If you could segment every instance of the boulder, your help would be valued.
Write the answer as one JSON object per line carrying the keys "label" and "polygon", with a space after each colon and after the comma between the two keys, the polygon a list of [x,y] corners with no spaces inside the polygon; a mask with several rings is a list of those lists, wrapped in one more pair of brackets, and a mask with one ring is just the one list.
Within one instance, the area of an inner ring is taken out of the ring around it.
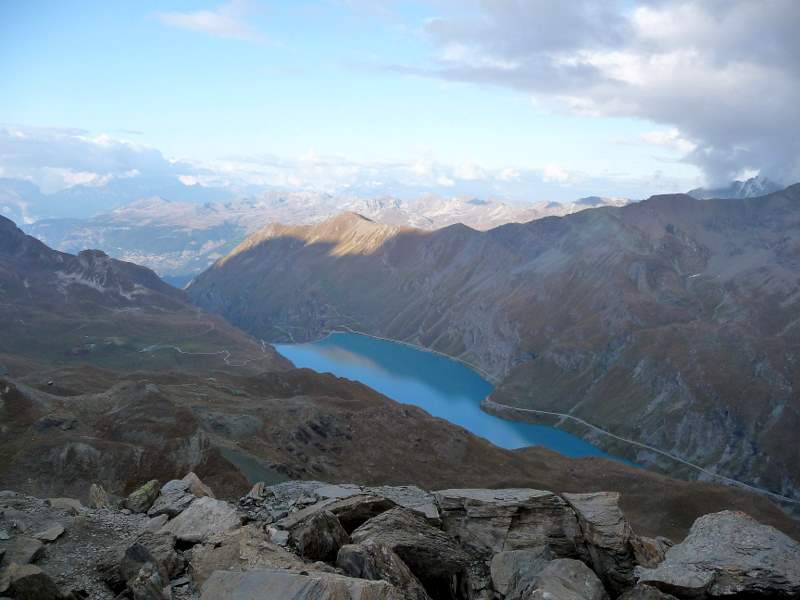
{"label": "boulder", "polygon": [[207,497],[197,499],[185,510],[176,517],[165,524],[160,531],[174,534],[180,541],[194,544],[203,542],[211,535],[233,529],[240,525],[240,520],[234,507],[226,502]]}
{"label": "boulder", "polygon": [[189,484],[189,491],[196,497],[206,497],[216,498],[210,487],[203,483],[197,475],[193,472],[189,472],[186,476],[183,477],[182,481]]}
{"label": "boulder", "polygon": [[121,579],[129,583],[146,564],[152,564],[160,575],[162,581],[168,581],[174,576],[181,572],[183,568],[183,563],[174,548],[176,539],[174,535],[167,533],[160,533],[144,532],[126,548],[118,566]]}
{"label": "boulder", "polygon": [[334,501],[325,508],[338,519],[345,531],[349,533],[370,519],[398,505],[394,502],[386,498],[370,495],[356,495]]}
{"label": "boulder", "polygon": [[585,543],[586,559],[610,590],[617,593],[632,586],[634,582],[635,555],[631,542],[634,536],[631,528],[619,507],[619,492],[597,492],[576,494],[564,493],[563,497],[575,511]]}
{"label": "boulder", "polygon": [[61,510],[73,515],[79,515],[85,508],[79,500],[72,498],[61,498],[52,498],[48,499],[48,503],[53,509]]}
{"label": "boulder", "polygon": [[312,599],[317,600],[403,600],[401,593],[387,582],[357,579],[329,573],[311,572],[297,572],[282,570],[256,569],[243,572],[227,571],[215,571],[203,586],[201,600],[306,600]]}
{"label": "boulder", "polygon": [[435,495],[416,486],[379,486],[373,487],[365,488],[364,492],[390,500],[399,506],[404,507],[421,514],[432,524],[438,526],[440,525],[440,517],[438,505]]}
{"label": "boulder", "polygon": [[551,492],[528,489],[507,489],[499,490],[477,489],[454,489],[435,492],[439,504],[443,529],[469,547],[482,554],[490,556],[502,551],[546,547],[557,557],[577,557],[583,541],[574,511],[561,497]]}
{"label": "boulder", "polygon": [[41,541],[46,542],[52,542],[59,538],[65,531],[64,527],[57,523],[37,533],[33,534],[33,537]]}
{"label": "boulder", "polygon": [[781,597],[795,597],[800,595],[800,544],[774,528],[757,522],[745,513],[732,511],[724,511],[702,516],[694,522],[686,539],[668,550],[662,563],[651,569],[637,567],[636,572],[639,582],[657,587],[661,590],[682,597],[722,597],[736,594]]}
{"label": "boulder", "polygon": [[139,570],[133,578],[128,583],[128,587],[134,600],[171,600],[172,596],[169,580],[164,580],[156,566],[151,563],[145,563]]}
{"label": "boulder", "polygon": [[297,550],[300,555],[309,560],[319,560],[331,562],[335,560],[340,547],[351,541],[347,533],[334,515],[328,510],[314,513],[302,521],[293,526],[289,531],[289,544]]}
{"label": "boulder", "polygon": [[412,572],[422,583],[430,595],[446,598],[452,596],[452,591],[461,586],[470,562],[471,558],[450,535],[428,524],[423,516],[406,508],[398,507],[381,514],[366,522],[351,534],[352,543],[362,544],[369,541],[385,545],[394,551],[408,566]]}
{"label": "boulder", "polygon": [[191,491],[192,482],[181,480],[170,480],[161,487],[160,493],[147,511],[148,516],[153,517],[161,515],[166,515],[171,519],[185,510],[197,497]]}
{"label": "boulder", "polygon": [[550,554],[546,547],[530,550],[516,550],[500,552],[492,557],[490,567],[492,586],[495,591],[505,598],[520,597],[524,590],[530,586],[551,558]]}
{"label": "boulder", "polygon": [[24,565],[34,562],[42,553],[45,547],[40,540],[26,536],[15,536],[5,548],[2,565],[6,566],[15,563],[19,565]]}
{"label": "boulder", "polygon": [[[174,549],[175,535],[149,532],[143,532],[134,541],[126,545],[116,547],[101,563],[98,567],[103,574],[104,581],[111,589],[118,593],[130,588],[131,584],[145,565],[152,565],[158,573],[161,582],[168,582],[171,577],[179,573],[183,568],[183,561]],[[143,589],[147,589],[142,579]]]}
{"label": "boulder", "polygon": [[550,562],[543,568],[534,585],[522,598],[526,600],[607,600],[608,597],[601,582],[594,572],[581,561],[572,559],[557,559]]}
{"label": "boulder", "polygon": [[338,553],[335,565],[347,575],[363,579],[387,581],[403,593],[404,600],[430,600],[421,583],[397,554],[386,545],[368,541],[362,544],[352,544],[343,546]]}
{"label": "boulder", "polygon": [[167,522],[169,519],[165,513],[156,517],[151,518],[144,524],[143,529],[144,531],[153,532],[160,530]]}
{"label": "boulder", "polygon": [[270,542],[262,528],[254,523],[240,528],[210,536],[205,543],[196,546],[192,549],[190,565],[190,571],[196,586],[200,588],[215,570],[230,571],[241,571],[257,568],[265,568],[301,570],[309,568],[300,558],[285,549]]}
{"label": "boulder", "polygon": [[667,550],[674,545],[672,541],[667,538],[661,536],[653,538],[642,536],[632,536],[631,543],[636,564],[648,568],[654,568],[664,560]]}
{"label": "boulder", "polygon": [[656,588],[645,585],[637,585],[623,593],[622,595],[618,597],[618,600],[677,600],[674,596],[662,592]]}
{"label": "boulder", "polygon": [[135,513],[146,513],[159,495],[159,484],[158,480],[151,480],[146,483],[131,493],[123,502],[123,507]]}
{"label": "boulder", "polygon": [[114,508],[115,504],[104,488],[98,484],[94,483],[90,485],[89,496],[89,507],[96,509],[105,509]]}
{"label": "boulder", "polygon": [[268,491],[266,483],[262,481],[254,484],[251,489],[246,496],[243,497],[243,500],[248,500],[256,502],[260,502],[262,500],[268,495]]}
{"label": "boulder", "polygon": [[37,566],[28,564],[23,565],[17,564],[12,564],[5,570],[0,581],[0,594],[5,594],[17,600],[64,600],[65,597],[52,579]]}

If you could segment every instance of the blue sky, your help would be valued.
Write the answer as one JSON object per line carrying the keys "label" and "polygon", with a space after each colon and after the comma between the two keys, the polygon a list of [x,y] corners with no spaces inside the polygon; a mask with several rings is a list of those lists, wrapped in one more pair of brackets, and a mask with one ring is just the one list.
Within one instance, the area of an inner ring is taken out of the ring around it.
{"label": "blue sky", "polygon": [[[218,182],[226,177],[285,187],[359,188],[367,181],[402,184],[405,171],[417,190],[426,185],[444,192],[506,195],[520,200],[569,199],[586,192],[608,195],[630,195],[687,189],[709,176],[707,165],[686,156],[704,143],[703,134],[662,112],[616,106],[625,89],[609,97],[593,79],[584,86],[594,92],[581,97],[583,86],[553,89],[524,63],[540,56],[583,56],[591,49],[594,70],[614,41],[588,39],[573,48],[560,38],[546,48],[504,49],[486,36],[510,37],[508,20],[489,2],[268,2],[63,2],[59,1],[0,2],[0,76],[5,83],[0,100],[0,124],[24,127],[28,136],[69,127],[84,141],[110,140],[158,150],[165,158],[198,166],[198,180]],[[630,19],[637,6],[621,1],[616,9],[621,19]],[[745,161],[727,174],[758,172],[759,165]],[[473,18],[486,26],[469,28],[465,39],[460,22]],[[14,175],[23,167],[7,163],[5,175]],[[567,28],[572,15],[557,14]],[[566,37],[581,38],[584,30]]]}

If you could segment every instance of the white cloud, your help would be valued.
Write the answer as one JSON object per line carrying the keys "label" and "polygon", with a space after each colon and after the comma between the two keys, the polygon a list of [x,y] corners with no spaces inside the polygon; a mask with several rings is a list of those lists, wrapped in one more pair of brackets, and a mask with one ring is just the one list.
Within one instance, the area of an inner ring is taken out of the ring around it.
{"label": "white cloud", "polygon": [[190,174],[197,171],[191,164],[167,160],[158,150],[141,144],[115,138],[105,135],[93,136],[83,130],[64,128],[30,127],[9,125],[0,127],[0,165],[4,176],[29,180],[35,183],[48,193],[80,184],[102,185],[112,179],[129,178],[142,173],[152,176]]}
{"label": "white cloud", "polygon": [[429,192],[484,197],[501,197],[519,200],[567,200],[582,195],[610,195],[639,197],[660,191],[678,191],[697,187],[697,182],[665,179],[659,175],[636,179],[623,174],[590,175],[573,171],[557,163],[536,167],[504,166],[488,168],[471,161],[454,164],[442,163],[427,155],[412,157],[406,160],[353,160],[346,157],[326,155],[313,151],[294,157],[268,155],[254,156],[231,156],[205,162],[165,157],[159,150],[139,143],[75,129],[10,126],[0,126],[0,176],[27,180],[38,184],[47,194],[77,185],[100,187],[107,185],[125,189],[127,195],[162,193],[180,195],[186,191],[180,185],[225,188],[225,194],[245,193],[252,194],[267,188],[320,191],[338,194],[370,195],[385,194],[409,197]]}
{"label": "white cloud", "polygon": [[561,166],[555,163],[551,163],[544,166],[542,170],[542,180],[549,183],[566,183],[570,181],[570,174]]}
{"label": "white cloud", "polygon": [[687,154],[694,151],[697,147],[695,143],[681,136],[680,132],[675,127],[667,130],[662,130],[647,132],[641,135],[642,140],[650,144],[675,150],[683,154]]}
{"label": "white cloud", "polygon": [[217,37],[232,38],[251,41],[263,41],[263,37],[248,24],[246,18],[251,11],[250,3],[245,0],[233,0],[212,10],[201,10],[185,12],[172,11],[168,12],[157,12],[153,15],[162,23],[168,26],[206,33]]}
{"label": "white cloud", "polygon": [[466,181],[473,181],[486,179],[487,175],[486,171],[476,163],[471,161],[465,161],[458,165],[454,171],[454,174],[456,178]]}
{"label": "white cloud", "polygon": [[587,115],[632,117],[650,120],[678,133],[668,138],[652,136],[644,141],[669,145],[685,154],[684,160],[701,168],[712,183],[727,182],[745,169],[759,170],[762,174],[786,183],[800,180],[800,140],[796,123],[800,123],[800,7],[797,0],[647,0],[632,8],[625,0],[552,2],[545,0],[488,0],[471,4],[477,10],[464,12],[462,3],[436,5],[445,13],[427,24],[425,31],[437,47],[427,64],[391,66],[395,72],[512,88],[535,98],[538,104]]}
{"label": "white cloud", "polygon": [[515,181],[519,179],[521,175],[520,171],[518,169],[511,167],[500,170],[496,177],[499,181],[506,182],[511,182]]}

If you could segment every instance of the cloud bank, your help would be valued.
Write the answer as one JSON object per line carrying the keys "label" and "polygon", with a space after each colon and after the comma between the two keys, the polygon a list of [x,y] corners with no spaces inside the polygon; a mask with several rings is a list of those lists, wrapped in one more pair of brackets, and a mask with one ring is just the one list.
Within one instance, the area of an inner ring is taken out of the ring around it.
{"label": "cloud bank", "polygon": [[115,178],[124,178],[145,174],[150,177],[173,176],[198,173],[197,167],[186,162],[168,160],[155,148],[105,135],[93,135],[81,129],[37,127],[8,125],[0,127],[0,176],[28,180],[34,182],[47,192],[56,191],[80,184],[101,185]]}
{"label": "cloud bank", "polygon": [[784,183],[800,181],[800,35],[800,4],[795,0],[649,0],[631,9],[628,2],[521,0],[485,0],[469,3],[469,16],[464,16],[463,3],[456,4],[458,10],[427,21],[424,31],[437,50],[428,64],[389,66],[394,71],[448,80],[507,87],[529,94],[556,109],[601,116],[640,117],[666,126],[667,134],[644,140],[684,150],[684,160],[701,168],[711,184],[725,183],[753,170]]}
{"label": "cloud bank", "polygon": [[512,200],[573,200],[577,197],[594,194],[642,197],[653,193],[685,190],[697,183],[664,178],[658,173],[643,179],[614,174],[591,175],[568,170],[556,163],[540,165],[511,165],[493,169],[470,159],[456,164],[443,163],[427,155],[395,161],[360,161],[338,156],[323,156],[310,152],[296,158],[271,155],[222,157],[213,161],[179,160],[166,157],[157,149],[140,143],[103,134],[97,135],[79,129],[0,125],[0,177],[25,180],[34,183],[49,194],[77,186],[96,187],[125,182],[127,189],[140,189],[144,193],[159,193],[159,189],[173,189],[175,184],[227,190],[232,194],[256,194],[266,189],[323,191],[336,194],[416,196],[426,192],[484,197],[500,197]]}

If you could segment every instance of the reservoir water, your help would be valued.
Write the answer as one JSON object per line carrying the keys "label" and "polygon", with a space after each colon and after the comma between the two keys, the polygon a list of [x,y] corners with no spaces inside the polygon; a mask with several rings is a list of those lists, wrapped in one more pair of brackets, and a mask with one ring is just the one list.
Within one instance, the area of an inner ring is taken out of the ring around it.
{"label": "reservoir water", "polygon": [[613,457],[578,437],[549,426],[508,421],[484,412],[480,409],[480,402],[492,391],[493,386],[474,371],[461,363],[438,354],[404,344],[353,333],[336,332],[316,342],[300,344],[276,344],[275,348],[298,367],[304,367],[359,381],[399,402],[416,405],[433,415],[459,425],[501,447],[510,449],[535,445],[544,446],[570,457],[594,456]]}

